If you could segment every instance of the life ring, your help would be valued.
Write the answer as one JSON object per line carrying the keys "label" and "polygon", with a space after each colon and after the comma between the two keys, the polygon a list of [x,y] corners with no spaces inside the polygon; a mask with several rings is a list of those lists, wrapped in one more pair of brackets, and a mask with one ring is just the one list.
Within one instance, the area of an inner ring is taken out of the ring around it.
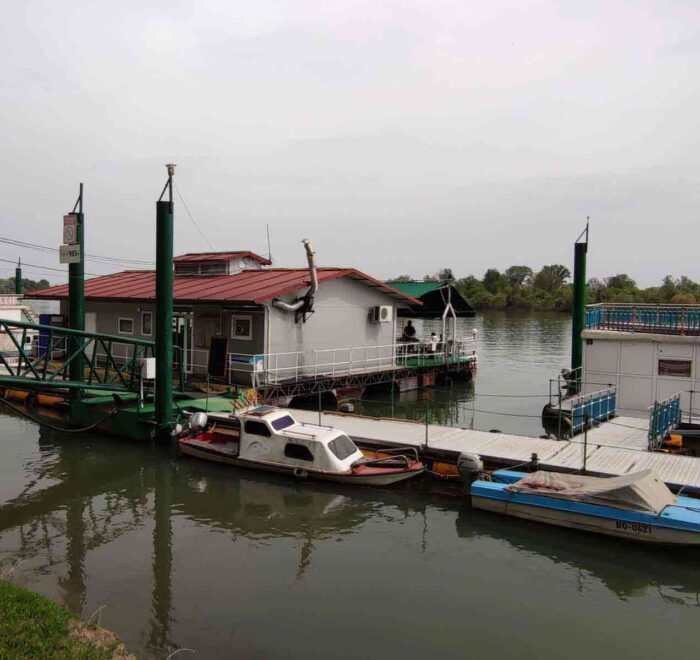
{"label": "life ring", "polygon": [[294,468],[293,473],[294,476],[300,478],[307,478],[309,473],[305,470],[301,468]]}

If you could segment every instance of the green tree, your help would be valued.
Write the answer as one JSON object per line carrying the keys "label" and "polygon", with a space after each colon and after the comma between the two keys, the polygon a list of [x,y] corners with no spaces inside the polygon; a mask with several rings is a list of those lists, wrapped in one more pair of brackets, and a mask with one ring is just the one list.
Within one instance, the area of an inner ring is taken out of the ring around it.
{"label": "green tree", "polygon": [[519,287],[525,284],[529,284],[531,282],[534,275],[533,271],[529,266],[514,265],[506,269],[504,273],[506,279],[511,287]]}
{"label": "green tree", "polygon": [[608,289],[616,289],[622,291],[637,291],[637,284],[631,277],[626,274],[617,274],[604,279],[605,284]]}
{"label": "green tree", "polygon": [[664,279],[662,284],[659,290],[662,300],[658,302],[669,302],[678,292],[678,288],[675,281],[671,275],[667,275]]}
{"label": "green tree", "polygon": [[[46,288],[50,286],[50,283],[45,279],[43,279],[36,281],[24,278],[22,280],[25,292]],[[12,278],[0,279],[0,294],[14,294],[15,290],[15,277],[10,277]]]}
{"label": "green tree", "polygon": [[412,282],[413,278],[409,275],[405,274],[403,274],[389,280],[389,283],[403,283]]}
{"label": "green tree", "polygon": [[505,278],[496,268],[489,268],[486,272],[483,278],[483,285],[486,290],[493,294],[498,292],[503,289],[506,282]]}
{"label": "green tree", "polygon": [[424,278],[425,281],[436,282],[453,281],[456,279],[451,268],[443,268],[431,275],[426,275]]}
{"label": "green tree", "polygon": [[562,265],[558,264],[545,266],[538,272],[533,281],[534,286],[544,291],[552,292],[562,286],[566,280],[572,276],[569,269]]}

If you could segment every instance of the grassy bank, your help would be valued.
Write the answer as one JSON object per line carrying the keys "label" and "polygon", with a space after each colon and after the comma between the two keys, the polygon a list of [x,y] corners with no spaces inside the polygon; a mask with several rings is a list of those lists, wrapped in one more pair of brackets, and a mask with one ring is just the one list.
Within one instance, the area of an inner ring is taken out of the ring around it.
{"label": "grassy bank", "polygon": [[32,658],[94,660],[118,659],[125,660],[136,657],[127,653],[115,635],[103,629],[85,624],[63,607],[42,596],[0,579],[0,658]]}

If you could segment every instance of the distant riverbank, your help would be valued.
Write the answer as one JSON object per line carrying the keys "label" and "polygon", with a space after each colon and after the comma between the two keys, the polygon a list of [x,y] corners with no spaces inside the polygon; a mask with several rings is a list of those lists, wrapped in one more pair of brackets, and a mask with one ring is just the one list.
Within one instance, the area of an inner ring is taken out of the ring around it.
{"label": "distant riverbank", "polygon": [[[457,278],[449,267],[425,277],[426,281],[452,281],[455,287],[475,310],[501,311],[506,310],[571,312],[573,296],[570,270],[561,264],[551,264],[536,272],[526,266],[511,266],[502,272],[494,268],[488,269],[481,279],[473,275]],[[590,304],[607,302],[614,303],[671,304],[695,304],[700,302],[700,284],[685,276],[677,278],[667,275],[659,286],[642,288],[627,274],[618,274],[601,279],[595,277],[587,281],[586,303]],[[403,275],[390,280],[394,282],[411,281],[411,276]]]}

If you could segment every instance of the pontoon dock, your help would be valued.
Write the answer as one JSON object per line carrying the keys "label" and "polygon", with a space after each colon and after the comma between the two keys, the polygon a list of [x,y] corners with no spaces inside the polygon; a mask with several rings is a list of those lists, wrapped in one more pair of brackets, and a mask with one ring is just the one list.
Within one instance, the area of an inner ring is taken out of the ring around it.
{"label": "pontoon dock", "polygon": [[[647,434],[648,420],[628,417],[616,417],[612,421],[603,423],[588,432],[586,469],[589,474],[604,476],[620,475],[651,468],[674,490],[683,489],[684,493],[700,493],[700,458],[647,451]],[[580,470],[583,463],[584,435],[577,435],[570,441],[480,431],[437,425],[428,425],[428,454],[455,460],[460,453],[477,453],[487,463],[505,466],[512,466],[529,462],[533,453],[537,454],[540,468],[571,472]],[[413,446],[424,449],[426,444],[426,425],[416,422],[370,418],[355,415],[323,412],[320,423],[343,429],[354,440],[382,446]],[[314,411],[294,410],[293,414],[300,421],[314,424],[319,422],[319,413]],[[222,414],[212,414],[211,418],[226,417]]]}

